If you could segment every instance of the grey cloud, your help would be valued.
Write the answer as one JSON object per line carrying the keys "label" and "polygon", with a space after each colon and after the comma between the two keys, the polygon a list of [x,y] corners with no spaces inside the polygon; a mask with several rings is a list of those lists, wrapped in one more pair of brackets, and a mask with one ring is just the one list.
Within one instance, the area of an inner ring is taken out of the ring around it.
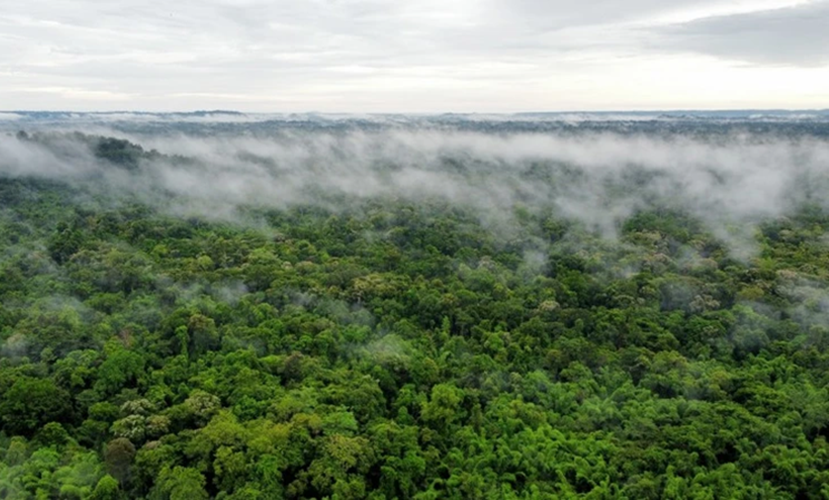
{"label": "grey cloud", "polygon": [[791,7],[724,16],[710,17],[658,29],[660,48],[694,52],[751,63],[796,66],[822,66],[829,63],[829,53],[826,49],[829,45],[829,2],[819,1]]}

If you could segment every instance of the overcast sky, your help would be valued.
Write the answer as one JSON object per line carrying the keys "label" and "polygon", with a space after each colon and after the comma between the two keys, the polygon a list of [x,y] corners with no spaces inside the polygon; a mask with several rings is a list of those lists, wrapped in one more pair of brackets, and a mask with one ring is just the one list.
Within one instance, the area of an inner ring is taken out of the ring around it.
{"label": "overcast sky", "polygon": [[584,110],[780,108],[829,108],[829,0],[401,0],[21,0],[4,2],[0,15],[0,110],[157,110],[233,109],[268,112],[316,111],[333,112],[490,112]]}

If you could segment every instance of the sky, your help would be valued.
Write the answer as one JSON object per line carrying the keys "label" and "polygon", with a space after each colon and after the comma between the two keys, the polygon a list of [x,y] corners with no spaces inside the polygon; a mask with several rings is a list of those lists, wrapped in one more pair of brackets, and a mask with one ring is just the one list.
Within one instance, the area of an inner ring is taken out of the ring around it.
{"label": "sky", "polygon": [[829,0],[577,0],[107,0],[21,0],[5,2],[0,13],[0,110],[112,111],[117,110],[177,111],[227,109],[251,112],[304,112],[395,113],[563,111],[678,109],[802,109],[829,108]]}

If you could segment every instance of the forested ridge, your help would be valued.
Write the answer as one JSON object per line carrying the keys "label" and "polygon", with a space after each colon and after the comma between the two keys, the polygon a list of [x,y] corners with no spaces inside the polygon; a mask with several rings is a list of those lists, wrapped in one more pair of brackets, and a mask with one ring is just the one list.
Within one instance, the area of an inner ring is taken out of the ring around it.
{"label": "forested ridge", "polygon": [[[829,293],[829,215],[817,199],[799,204],[790,213],[765,217],[751,228],[751,252],[739,252],[698,215],[654,201],[620,218],[612,236],[550,208],[512,206],[507,232],[491,225],[470,207],[441,198],[367,197],[340,203],[297,203],[283,207],[243,206],[236,221],[171,211],[173,194],[160,192],[157,205],[142,197],[116,199],[81,184],[16,173],[0,177],[0,497],[12,499],[224,499],[653,498],[829,498]],[[139,173],[144,163],[159,160],[183,162],[124,140],[77,134],[76,140],[108,169]],[[540,163],[526,173],[542,181],[550,172]],[[48,142],[51,137],[22,134],[15,140]],[[443,168],[470,168],[447,161]]]}

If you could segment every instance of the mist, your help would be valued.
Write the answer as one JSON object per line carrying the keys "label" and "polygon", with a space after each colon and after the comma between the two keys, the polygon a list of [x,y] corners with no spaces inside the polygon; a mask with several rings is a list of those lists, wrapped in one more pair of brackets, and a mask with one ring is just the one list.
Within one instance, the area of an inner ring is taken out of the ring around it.
{"label": "mist", "polygon": [[116,201],[125,197],[148,203],[172,214],[240,222],[245,208],[281,208],[310,205],[336,211],[348,209],[361,201],[373,199],[411,203],[435,201],[471,211],[497,234],[508,235],[514,225],[514,211],[519,208],[536,214],[546,210],[609,238],[615,237],[622,222],[637,211],[655,206],[680,209],[703,221],[707,229],[741,255],[751,255],[754,224],[764,219],[783,216],[805,204],[827,209],[823,194],[829,185],[829,143],[813,136],[794,138],[734,130],[723,134],[623,133],[614,130],[573,133],[517,133],[504,126],[488,132],[423,127],[305,131],[287,128],[272,134],[218,133],[212,135],[150,132],[130,133],[98,126],[82,132],[123,138],[143,148],[134,165],[116,165],[97,156],[88,136],[63,132],[35,134],[34,139],[9,134],[0,137],[0,175],[19,178],[39,178],[65,183],[81,192]]}

